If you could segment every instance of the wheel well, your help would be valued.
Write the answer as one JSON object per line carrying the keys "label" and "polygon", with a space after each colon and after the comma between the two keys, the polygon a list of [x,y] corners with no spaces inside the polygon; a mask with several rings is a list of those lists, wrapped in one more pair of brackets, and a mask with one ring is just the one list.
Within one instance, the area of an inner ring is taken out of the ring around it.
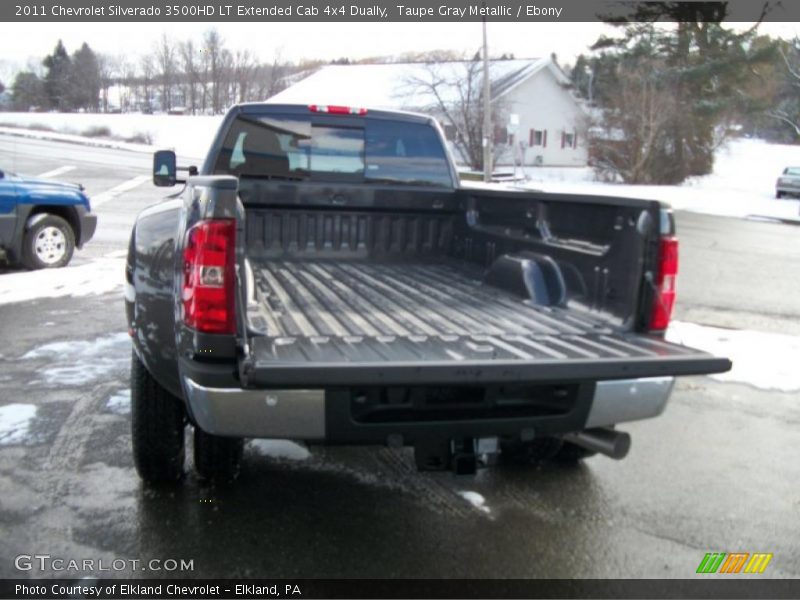
{"label": "wheel well", "polygon": [[66,220],[72,229],[76,245],[77,245],[80,239],[80,221],[74,208],[70,206],[48,205],[36,205],[30,212],[28,216],[28,220],[35,215],[44,213],[56,215]]}

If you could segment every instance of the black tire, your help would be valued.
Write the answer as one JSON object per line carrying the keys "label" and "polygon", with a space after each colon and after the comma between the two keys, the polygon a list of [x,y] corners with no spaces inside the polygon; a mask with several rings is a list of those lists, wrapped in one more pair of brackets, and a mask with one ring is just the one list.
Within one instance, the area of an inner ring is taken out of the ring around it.
{"label": "black tire", "polygon": [[131,413],[133,457],[136,470],[144,481],[150,483],[177,482],[182,477],[185,457],[184,440],[186,415],[183,403],[156,382],[134,352],[132,356],[131,369]]}
{"label": "black tire", "polygon": [[530,442],[522,442],[518,441],[505,443],[501,444],[501,452],[499,458],[500,464],[513,465],[527,465],[549,460],[556,456],[562,446],[563,442],[560,438],[552,437],[537,438]]}
{"label": "black tire", "polygon": [[233,438],[217,436],[208,433],[195,426],[194,433],[194,456],[195,470],[199,478],[206,482],[214,484],[227,484],[236,480],[239,475],[243,453],[244,442],[243,438]]}
{"label": "black tire", "polygon": [[776,199],[782,199],[783,197],[783,193],[779,191],[777,192],[776,193]]}
{"label": "black tire", "polygon": [[54,215],[48,215],[24,233],[22,252],[22,263],[27,269],[34,270],[48,268],[58,268],[67,265],[71,259],[75,249],[75,236],[71,226],[61,217]]}

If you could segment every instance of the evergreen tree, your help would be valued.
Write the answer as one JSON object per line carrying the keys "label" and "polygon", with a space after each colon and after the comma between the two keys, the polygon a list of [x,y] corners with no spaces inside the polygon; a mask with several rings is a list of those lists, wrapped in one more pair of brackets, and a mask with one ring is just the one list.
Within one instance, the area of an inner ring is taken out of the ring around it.
{"label": "evergreen tree", "polygon": [[47,71],[44,78],[44,87],[47,103],[47,107],[61,111],[69,110],[70,94],[70,69],[71,63],[70,58],[61,40],[59,40],[52,54],[45,57],[43,64]]}
{"label": "evergreen tree", "polygon": [[85,43],[73,54],[69,71],[68,102],[68,108],[72,110],[80,108],[87,110],[97,111],[99,106],[99,98],[101,85],[100,68],[98,58],[89,45]]}
{"label": "evergreen tree", "polygon": [[15,78],[12,88],[12,105],[15,110],[22,111],[27,111],[34,107],[43,107],[47,102],[43,82],[35,73],[28,71],[18,72]]}

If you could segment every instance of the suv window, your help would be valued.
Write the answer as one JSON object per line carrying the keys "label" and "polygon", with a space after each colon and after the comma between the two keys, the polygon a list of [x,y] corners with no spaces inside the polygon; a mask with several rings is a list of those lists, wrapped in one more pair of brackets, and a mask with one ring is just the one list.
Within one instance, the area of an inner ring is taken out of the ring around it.
{"label": "suv window", "polygon": [[367,119],[365,127],[349,126],[345,120],[342,126],[314,125],[310,117],[287,115],[268,116],[240,116],[234,122],[224,140],[214,168],[215,174],[229,174],[240,177],[298,180],[349,181],[419,185],[452,186],[447,158],[436,130],[427,125]]}

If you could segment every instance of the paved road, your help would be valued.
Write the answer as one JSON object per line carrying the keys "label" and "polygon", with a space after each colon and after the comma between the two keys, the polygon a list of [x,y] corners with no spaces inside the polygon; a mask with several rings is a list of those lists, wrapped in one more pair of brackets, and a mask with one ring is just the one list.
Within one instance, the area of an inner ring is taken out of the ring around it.
{"label": "paved road", "polygon": [[[682,379],[663,417],[622,427],[633,434],[634,449],[624,462],[595,458],[573,469],[548,465],[527,469],[498,468],[470,477],[415,473],[410,452],[379,448],[311,448],[307,457],[299,447],[248,445],[244,477],[234,489],[214,490],[201,486],[191,474],[180,489],[143,489],[132,469],[126,395],[130,349],[118,294],[0,304],[0,407],[15,403],[33,404],[39,409],[26,443],[0,445],[0,577],[20,576],[12,564],[17,554],[45,553],[65,558],[194,559],[194,576],[256,577],[691,577],[706,551],[773,552],[774,558],[765,576],[800,577],[800,405],[797,393],[777,393],[700,377]],[[677,215],[682,241],[678,318],[708,324],[797,334],[800,320],[799,228],[682,213]],[[63,179],[83,182],[94,196],[146,174],[150,158],[126,153],[0,138],[0,167],[35,174],[74,165]],[[101,204],[98,236],[75,260],[84,261],[123,249],[135,213],[162,194],[146,182]],[[474,507],[462,493],[479,493],[486,503]],[[125,570],[119,574],[162,575]]]}

